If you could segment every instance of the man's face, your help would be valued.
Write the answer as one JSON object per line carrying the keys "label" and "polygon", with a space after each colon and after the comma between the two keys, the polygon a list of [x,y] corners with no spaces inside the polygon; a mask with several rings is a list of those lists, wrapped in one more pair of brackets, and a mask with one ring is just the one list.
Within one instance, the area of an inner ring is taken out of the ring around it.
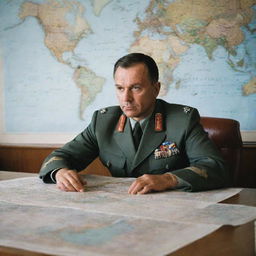
{"label": "man's face", "polygon": [[160,82],[153,83],[150,81],[147,67],[143,63],[139,63],[127,68],[118,67],[115,73],[114,79],[115,79],[117,97],[121,108],[127,117],[131,117],[137,121],[143,119],[149,115],[154,110],[155,101],[160,89]]}

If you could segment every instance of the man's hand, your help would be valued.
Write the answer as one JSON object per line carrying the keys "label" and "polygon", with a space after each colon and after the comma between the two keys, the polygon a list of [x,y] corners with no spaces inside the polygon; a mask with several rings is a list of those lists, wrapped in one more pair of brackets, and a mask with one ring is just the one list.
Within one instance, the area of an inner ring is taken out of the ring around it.
{"label": "man's hand", "polygon": [[128,191],[129,194],[143,194],[148,193],[154,191],[163,191],[176,186],[178,182],[176,176],[169,173],[164,173],[166,174],[157,175],[143,174],[145,175],[141,176],[134,181],[130,187]]}
{"label": "man's hand", "polygon": [[76,171],[65,168],[61,168],[63,169],[58,170],[55,177],[56,179],[57,186],[60,190],[74,192],[84,192],[84,185],[86,185],[86,182],[82,180],[82,179]]}

